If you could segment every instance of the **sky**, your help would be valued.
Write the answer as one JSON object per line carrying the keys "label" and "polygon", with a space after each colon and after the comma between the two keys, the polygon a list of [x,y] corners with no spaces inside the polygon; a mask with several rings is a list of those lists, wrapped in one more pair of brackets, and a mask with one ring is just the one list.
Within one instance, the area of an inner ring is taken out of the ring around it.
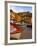
{"label": "sky", "polygon": [[30,6],[10,6],[10,10],[11,9],[15,12],[28,12],[26,11],[32,12],[32,7]]}

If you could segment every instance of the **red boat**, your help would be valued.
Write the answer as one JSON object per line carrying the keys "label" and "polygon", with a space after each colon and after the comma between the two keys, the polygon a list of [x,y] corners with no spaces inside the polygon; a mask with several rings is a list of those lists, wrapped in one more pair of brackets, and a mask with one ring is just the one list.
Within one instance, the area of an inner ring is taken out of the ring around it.
{"label": "red boat", "polygon": [[19,27],[15,24],[12,24],[11,22],[10,27],[10,37],[13,38],[18,38],[19,40],[22,30],[21,28],[17,28]]}

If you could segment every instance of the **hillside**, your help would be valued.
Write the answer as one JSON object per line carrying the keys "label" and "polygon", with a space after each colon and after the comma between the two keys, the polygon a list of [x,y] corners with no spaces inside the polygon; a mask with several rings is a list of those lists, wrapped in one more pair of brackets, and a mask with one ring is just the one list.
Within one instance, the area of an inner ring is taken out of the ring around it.
{"label": "hillside", "polygon": [[10,19],[16,22],[16,23],[25,24],[25,23],[28,24],[32,24],[32,13],[28,12],[22,12],[16,13],[12,11],[10,11]]}

